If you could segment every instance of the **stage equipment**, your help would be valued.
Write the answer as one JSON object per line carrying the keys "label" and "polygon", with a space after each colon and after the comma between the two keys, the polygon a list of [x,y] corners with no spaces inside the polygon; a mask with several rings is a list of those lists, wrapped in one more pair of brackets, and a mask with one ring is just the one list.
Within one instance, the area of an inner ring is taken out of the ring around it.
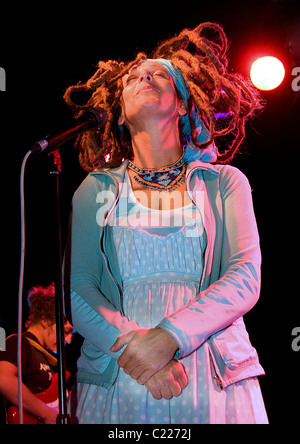
{"label": "stage equipment", "polygon": [[73,126],[52,136],[48,136],[44,139],[37,142],[33,146],[25,155],[21,166],[20,183],[21,223],[21,247],[20,270],[18,302],[18,382],[19,424],[23,424],[22,380],[22,359],[21,355],[22,339],[22,303],[23,287],[25,252],[25,212],[24,181],[26,162],[31,154],[45,152],[52,157],[51,166],[49,170],[50,175],[54,178],[55,183],[56,201],[56,267],[55,296],[56,320],[57,342],[58,378],[59,412],[57,419],[57,424],[66,424],[70,423],[70,419],[67,413],[66,390],[65,356],[63,314],[62,265],[61,236],[60,207],[59,178],[61,174],[61,162],[59,148],[66,142],[83,132],[93,130],[100,130],[106,123],[108,119],[106,111],[102,108],[93,108],[88,110],[77,120]]}

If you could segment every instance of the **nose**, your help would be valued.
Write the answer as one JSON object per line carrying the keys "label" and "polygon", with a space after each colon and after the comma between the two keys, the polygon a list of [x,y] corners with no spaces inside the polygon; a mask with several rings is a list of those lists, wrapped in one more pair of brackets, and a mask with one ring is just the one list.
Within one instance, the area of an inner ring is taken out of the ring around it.
{"label": "nose", "polygon": [[151,82],[153,79],[153,78],[149,71],[143,71],[140,73],[139,80],[140,82],[145,81]]}

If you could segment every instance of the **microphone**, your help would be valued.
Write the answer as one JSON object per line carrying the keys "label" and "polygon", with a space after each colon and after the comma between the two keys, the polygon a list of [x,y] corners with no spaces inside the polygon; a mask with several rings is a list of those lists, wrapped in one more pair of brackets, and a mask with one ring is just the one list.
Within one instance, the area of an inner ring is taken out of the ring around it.
{"label": "microphone", "polygon": [[88,110],[76,121],[77,123],[73,126],[52,136],[47,136],[46,138],[39,141],[34,144],[31,150],[32,153],[40,153],[46,150],[50,154],[57,150],[59,147],[69,140],[75,137],[79,134],[83,132],[96,129],[98,130],[107,123],[108,119],[107,111],[100,107],[92,108]]}

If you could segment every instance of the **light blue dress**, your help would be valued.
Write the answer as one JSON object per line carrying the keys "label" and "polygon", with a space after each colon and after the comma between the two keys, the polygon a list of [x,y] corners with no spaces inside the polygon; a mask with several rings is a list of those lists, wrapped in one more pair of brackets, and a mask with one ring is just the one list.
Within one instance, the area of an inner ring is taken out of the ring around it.
{"label": "light blue dress", "polygon": [[[203,265],[203,259],[206,246],[206,238],[200,214],[192,203],[186,207],[170,211],[149,210],[138,203],[130,189],[130,184],[127,176],[128,192],[124,186],[115,217],[114,236],[123,283],[123,305],[126,316],[144,328],[154,327],[167,315],[172,313],[189,302],[198,294]],[[116,382],[110,389],[82,383],[78,384],[79,402],[77,409],[77,416],[80,423],[129,424],[178,424],[213,423],[267,423],[267,418],[259,385],[256,378],[245,380],[221,390],[215,380],[207,343],[182,360],[188,379],[188,385],[178,398],[155,400],[145,387],[140,385],[121,369]]]}

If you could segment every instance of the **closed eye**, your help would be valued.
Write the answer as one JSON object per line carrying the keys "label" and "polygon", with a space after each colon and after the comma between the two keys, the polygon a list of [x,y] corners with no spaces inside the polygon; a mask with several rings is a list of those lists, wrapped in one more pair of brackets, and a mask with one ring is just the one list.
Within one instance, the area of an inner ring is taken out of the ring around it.
{"label": "closed eye", "polygon": [[127,78],[126,83],[127,85],[132,81],[138,78],[137,77],[136,75],[131,75]]}
{"label": "closed eye", "polygon": [[166,73],[162,71],[157,71],[152,75],[162,77],[168,79],[169,79],[169,75]]}

